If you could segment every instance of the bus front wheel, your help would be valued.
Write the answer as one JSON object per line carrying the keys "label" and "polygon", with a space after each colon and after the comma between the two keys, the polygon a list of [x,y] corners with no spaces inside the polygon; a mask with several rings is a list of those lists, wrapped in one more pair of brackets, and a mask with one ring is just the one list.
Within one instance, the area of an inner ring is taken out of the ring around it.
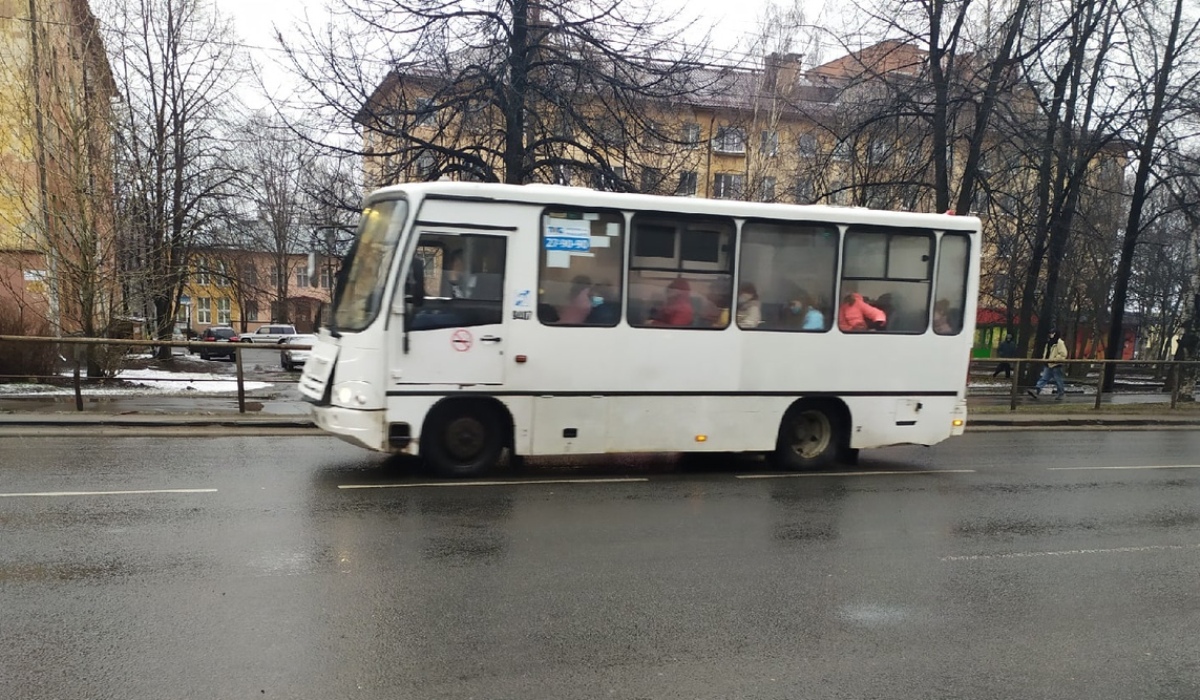
{"label": "bus front wheel", "polygon": [[503,449],[502,423],[494,410],[487,405],[471,402],[454,402],[436,408],[428,418],[421,444],[421,452],[428,466],[439,475],[447,477],[472,477],[486,473],[499,462]]}
{"label": "bus front wheel", "polygon": [[836,461],[843,441],[841,415],[829,406],[814,404],[797,406],[787,412],[782,421],[774,457],[777,465],[782,468],[795,471],[818,469],[830,466]]}

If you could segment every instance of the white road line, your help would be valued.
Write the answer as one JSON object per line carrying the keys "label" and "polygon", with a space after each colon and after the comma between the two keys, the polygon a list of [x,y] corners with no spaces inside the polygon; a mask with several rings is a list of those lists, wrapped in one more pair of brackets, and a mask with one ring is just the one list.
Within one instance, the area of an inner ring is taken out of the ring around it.
{"label": "white road line", "polygon": [[1168,469],[1200,469],[1200,465],[1144,465],[1140,466],[1099,466],[1046,468],[1050,471],[1074,471],[1097,470],[1145,470]]}
{"label": "white road line", "polygon": [[1023,552],[996,554],[951,556],[941,557],[942,562],[972,561],[1002,559],[1069,556],[1074,555],[1095,554],[1134,553],[1156,551],[1187,550],[1200,549],[1200,544],[1190,544],[1186,545],[1151,545],[1131,547],[1088,549],[1057,551]]}
{"label": "white road line", "polygon": [[649,478],[603,478],[589,479],[580,478],[574,479],[517,480],[501,481],[456,481],[389,484],[358,484],[338,485],[338,489],[379,489],[402,488],[445,487],[541,485],[550,484],[595,484],[649,482]]}
{"label": "white road line", "polygon": [[944,469],[942,470],[912,470],[878,471],[838,472],[810,472],[775,474],[763,474],[735,475],[736,479],[764,479],[830,477],[860,476],[900,475],[945,474],[976,473],[974,469]]}
{"label": "white road line", "polygon": [[213,493],[219,491],[213,487],[212,489],[167,489],[96,491],[33,492],[19,493],[0,493],[0,498],[35,497],[61,497],[84,496],[121,495],[164,494],[182,494]]}

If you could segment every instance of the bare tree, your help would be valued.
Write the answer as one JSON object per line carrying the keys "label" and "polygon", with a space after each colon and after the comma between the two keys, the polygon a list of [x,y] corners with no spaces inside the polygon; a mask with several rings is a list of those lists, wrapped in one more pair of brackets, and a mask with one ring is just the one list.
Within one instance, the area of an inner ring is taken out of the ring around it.
{"label": "bare tree", "polygon": [[[129,0],[113,3],[107,14],[114,19],[108,37],[120,99],[116,156],[120,183],[117,200],[119,219],[125,234],[122,253],[126,292],[133,305],[143,305],[157,339],[171,338],[175,312],[188,267],[191,246],[232,174],[225,169],[222,157],[230,143],[221,134],[221,121],[228,109],[237,60],[227,41],[232,34],[229,24],[217,15],[209,0]],[[169,358],[169,347],[162,347],[159,356]]]}
{"label": "bare tree", "polygon": [[[1185,0],[1148,0],[1123,18],[1127,24],[1127,35],[1143,38],[1137,44],[1142,50],[1132,50],[1132,69],[1140,80],[1135,85],[1143,99],[1144,128],[1137,129],[1136,168],[1128,216],[1121,249],[1112,304],[1112,314],[1106,358],[1115,359],[1121,356],[1125,314],[1133,262],[1144,224],[1143,218],[1148,194],[1161,173],[1155,173],[1163,159],[1164,134],[1169,132],[1171,123],[1188,112],[1194,103],[1180,99],[1181,93],[1195,90],[1200,80],[1200,66],[1196,62],[1194,45],[1200,33],[1200,18],[1185,18]],[[1102,389],[1111,392],[1115,376],[1115,367],[1107,365]]]}
{"label": "bare tree", "polygon": [[[626,0],[452,0],[433,4],[412,0],[354,0],[348,3],[340,25],[312,31],[301,44],[286,44],[294,67],[310,88],[316,103],[336,122],[362,124],[367,144],[358,151],[383,167],[373,174],[376,182],[443,177],[512,183],[541,182],[567,183],[577,176],[633,190],[632,174],[649,169],[662,171],[678,149],[679,135],[667,133],[656,116],[673,110],[711,76],[697,73],[702,46],[684,47],[681,30],[668,31],[665,20],[648,7]],[[386,73],[373,69],[370,61],[353,47],[365,47],[384,58]]]}

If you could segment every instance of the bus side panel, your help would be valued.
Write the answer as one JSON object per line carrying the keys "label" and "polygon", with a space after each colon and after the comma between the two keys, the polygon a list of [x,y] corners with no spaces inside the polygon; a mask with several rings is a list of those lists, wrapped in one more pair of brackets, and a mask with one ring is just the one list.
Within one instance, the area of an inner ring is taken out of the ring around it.
{"label": "bus side panel", "polygon": [[762,451],[773,449],[778,432],[779,422],[791,399],[777,397],[731,396],[620,396],[609,399],[608,413],[609,431],[608,452],[702,451],[729,452]]}
{"label": "bus side panel", "polygon": [[855,448],[872,448],[903,444],[934,445],[950,437],[954,412],[958,402],[957,396],[920,397],[890,397],[846,397],[845,402],[852,416],[850,430],[850,447]]}

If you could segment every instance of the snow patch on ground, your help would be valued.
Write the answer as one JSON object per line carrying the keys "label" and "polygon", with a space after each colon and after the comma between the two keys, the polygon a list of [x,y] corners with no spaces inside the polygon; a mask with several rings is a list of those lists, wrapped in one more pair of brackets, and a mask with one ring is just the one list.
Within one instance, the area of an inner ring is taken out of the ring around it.
{"label": "snow patch on ground", "polygon": [[[152,369],[132,369],[121,371],[117,378],[134,385],[121,387],[98,386],[84,382],[81,389],[83,396],[138,396],[150,394],[201,394],[233,393],[237,391],[237,380],[225,375],[200,372],[174,372]],[[0,384],[0,396],[53,396],[74,395],[74,389],[69,386],[53,386],[41,384]],[[244,381],[245,391],[263,389],[270,386],[268,382]]]}

